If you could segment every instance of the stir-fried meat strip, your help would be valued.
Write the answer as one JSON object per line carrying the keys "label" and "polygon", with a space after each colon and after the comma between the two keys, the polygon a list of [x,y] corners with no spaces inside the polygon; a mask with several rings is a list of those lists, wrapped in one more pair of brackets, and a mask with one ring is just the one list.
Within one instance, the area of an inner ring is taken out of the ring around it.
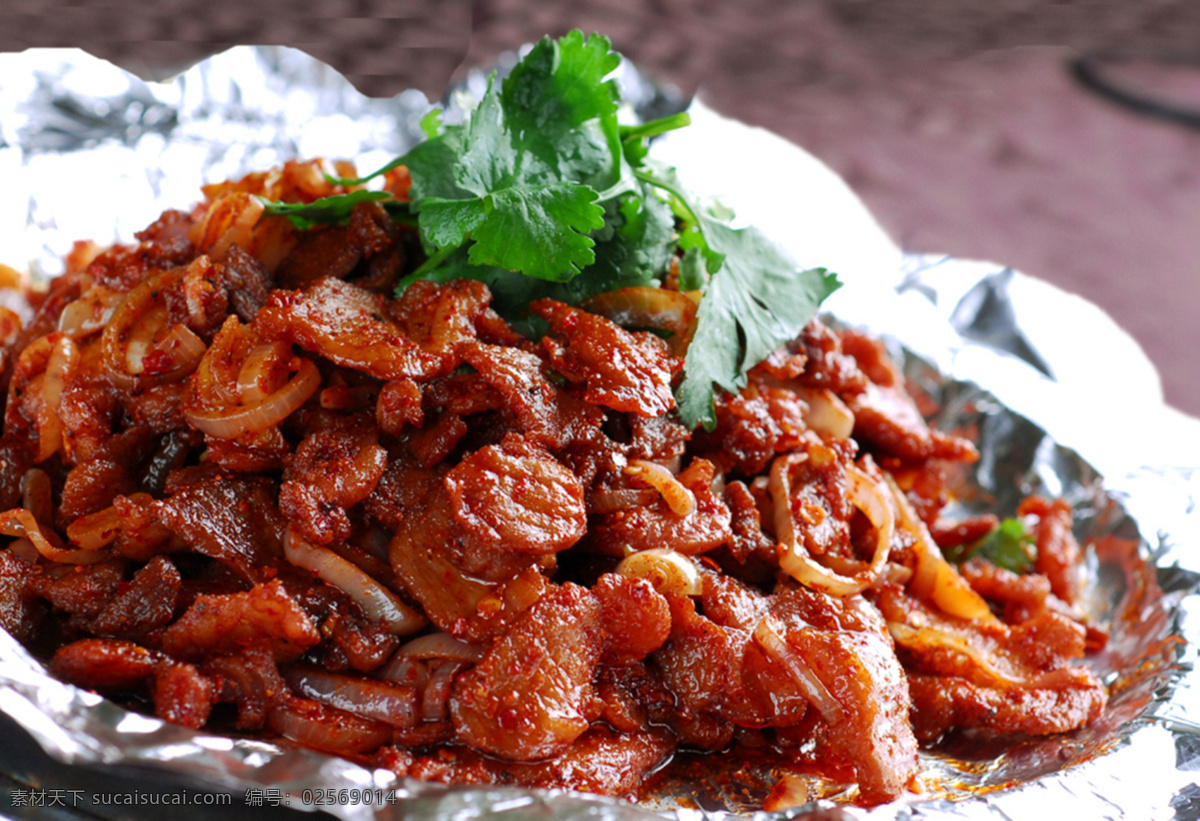
{"label": "stir-fried meat strip", "polygon": [[908,721],[909,703],[905,674],[895,656],[883,616],[865,600],[841,600],[799,587],[780,594],[771,614],[781,622],[783,639],[837,706],[823,707],[819,699],[815,704],[828,727],[831,748],[852,763],[863,800],[872,804],[899,794],[917,773],[917,743]]}
{"label": "stir-fried meat strip", "polygon": [[197,552],[218,560],[247,581],[253,582],[265,579],[264,572],[281,552],[282,530],[274,501],[274,483],[265,478],[238,476],[215,472],[181,488],[151,507],[159,520]]}
{"label": "stir-fried meat strip", "polygon": [[256,324],[266,337],[291,341],[339,365],[360,370],[374,377],[386,380],[407,377],[428,378],[451,370],[441,358],[424,352],[417,343],[405,336],[401,328],[388,317],[384,298],[338,279],[324,276],[301,291],[274,290],[256,318]]}
{"label": "stir-fried meat strip", "polygon": [[197,658],[212,654],[227,655],[247,646],[264,642],[269,643],[277,660],[293,661],[319,642],[321,637],[311,619],[287,592],[279,581],[271,581],[246,592],[221,595],[200,595],[188,610],[163,633],[162,649],[173,656],[181,658]]}
{"label": "stir-fried meat strip", "polygon": [[308,435],[285,460],[284,479],[279,491],[280,512],[297,526],[307,539],[322,545],[345,541],[351,534],[351,524],[346,510],[369,496],[383,475],[387,461],[386,451],[377,444],[378,433],[373,427],[366,424],[344,429],[316,431]]}
{"label": "stir-fried meat strip", "polygon": [[472,747],[508,760],[531,761],[560,754],[585,731],[594,715],[592,684],[595,668],[607,639],[602,623],[600,605],[588,590],[569,584],[543,596],[502,635],[477,666],[464,673],[455,683],[450,708],[456,732]]}
{"label": "stir-fried meat strip", "polygon": [[732,536],[730,511],[712,489],[713,467],[707,460],[697,459],[677,477],[678,481],[695,496],[696,510],[681,516],[663,499],[652,505],[619,510],[601,517],[588,533],[593,549],[618,555],[628,550],[639,551],[670,543],[679,553],[699,554],[724,544]]}
{"label": "stir-fried meat strip", "polygon": [[670,385],[673,373],[683,364],[672,358],[664,341],[648,332],[630,333],[604,317],[570,307],[554,300],[542,300],[531,304],[530,310],[548,320],[555,335],[542,339],[551,362],[559,373],[573,381],[586,383],[583,399],[595,404],[648,417],[656,417],[675,407]]}
{"label": "stir-fried meat strip", "polygon": [[[882,342],[814,321],[751,371],[740,393],[715,392],[713,429],[689,431],[674,405],[696,309],[674,269],[663,274],[670,341],[590,312],[625,304],[649,288],[624,289],[572,306],[548,298],[501,318],[482,280],[428,281],[410,276],[425,258],[421,235],[376,203],[357,204],[343,224],[304,230],[264,212],[260,198],[304,202],[347,190],[327,179],[319,163],[290,162],[277,172],[212,186],[192,213],[167,212],[130,246],[76,245],[63,275],[31,299],[32,321],[0,309],[0,371],[5,402],[0,449],[0,626],[41,653],[59,678],[127,700],[187,728],[231,721],[237,728],[431,780],[585,790],[633,798],[677,750],[751,752],[768,766],[807,767],[856,785],[860,804],[888,802],[914,785],[917,744],[957,731],[1038,734],[1070,730],[1096,718],[1107,690],[1078,660],[1104,644],[1104,631],[1080,615],[1083,555],[1067,504],[1033,497],[1019,505],[1037,551],[1033,571],[1018,575],[976,557],[957,569],[938,548],[967,553],[1013,511],[953,520],[954,463],[977,457],[969,441],[929,427]],[[550,329],[540,340],[522,337],[507,320]],[[407,171],[386,175],[388,190],[407,195]]]}
{"label": "stir-fried meat strip", "polygon": [[456,519],[475,537],[500,549],[534,554],[557,553],[570,547],[582,537],[587,529],[583,487],[576,475],[542,449],[518,436],[510,435],[499,445],[489,445],[467,456],[447,474],[444,481]]}

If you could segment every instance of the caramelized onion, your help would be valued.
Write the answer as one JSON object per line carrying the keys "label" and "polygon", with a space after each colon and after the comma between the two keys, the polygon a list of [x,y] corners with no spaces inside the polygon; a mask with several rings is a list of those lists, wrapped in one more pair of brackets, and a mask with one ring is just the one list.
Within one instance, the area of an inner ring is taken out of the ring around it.
{"label": "caramelized onion", "polygon": [[103,328],[110,319],[113,313],[125,296],[122,292],[96,284],[89,289],[79,298],[66,305],[59,316],[58,329],[76,340],[83,338]]}
{"label": "caramelized onion", "polygon": [[38,439],[38,449],[35,461],[40,464],[61,448],[63,427],[59,414],[59,408],[62,391],[71,372],[79,360],[78,348],[68,334],[56,335],[53,345],[41,385],[41,404],[37,416]]}
{"label": "caramelized onion", "polygon": [[116,508],[112,506],[77,519],[66,528],[66,535],[71,543],[84,550],[96,550],[112,543],[121,533],[121,520]]}
{"label": "caramelized onion", "polygon": [[966,619],[993,622],[998,621],[984,599],[976,593],[946,560],[913,508],[906,495],[891,476],[885,473],[886,486],[897,513],[899,523],[915,540],[914,548],[917,556],[916,566],[910,586],[911,592],[919,598],[933,601],[944,613]]}
{"label": "caramelized onion", "polygon": [[798,776],[785,772],[774,785],[763,803],[763,810],[768,813],[777,812],[801,806],[807,803],[809,799],[809,790],[806,782]]}
{"label": "caramelized onion", "polygon": [[242,402],[248,404],[262,401],[286,383],[291,355],[291,346],[283,340],[256,345],[247,356],[238,374],[237,387]]}
{"label": "caramelized onion", "polygon": [[753,633],[753,638],[767,655],[771,659],[782,666],[789,675],[800,687],[809,701],[830,725],[835,725],[841,721],[844,715],[843,708],[793,647],[778,632],[771,624],[772,617],[768,615],[760,620]]}
{"label": "caramelized onion", "polygon": [[417,693],[414,687],[389,682],[346,676],[307,666],[295,666],[286,672],[285,679],[292,690],[297,694],[340,710],[402,728],[413,727],[419,720]]}
{"label": "caramelized onion", "polygon": [[184,411],[185,417],[195,427],[205,433],[221,439],[235,439],[277,425],[298,409],[315,393],[320,383],[320,373],[309,359],[297,358],[299,369],[295,376],[283,387],[258,402],[226,409],[210,410],[187,406]]}
{"label": "caramelized onion", "polygon": [[317,702],[299,698],[292,698],[275,703],[267,714],[267,726],[276,733],[306,746],[343,754],[357,754],[370,752],[391,741],[394,729],[386,723],[365,719],[347,712],[329,708]]}
{"label": "caramelized onion", "polygon": [[104,329],[101,341],[101,352],[108,375],[116,387],[135,393],[140,386],[139,378],[143,371],[144,357],[151,347],[156,335],[162,328],[168,316],[165,300],[166,290],[175,288],[182,276],[182,269],[173,269],[151,275],[129,292],[116,308]]}
{"label": "caramelized onion", "polygon": [[808,407],[805,417],[805,421],[808,427],[827,440],[845,440],[850,439],[855,423],[854,413],[838,396],[828,389],[800,389],[798,394]]}
{"label": "caramelized onion", "polygon": [[393,593],[354,564],[331,551],[311,544],[289,529],[285,541],[285,556],[292,564],[310,571],[329,584],[350,596],[369,618],[386,624],[390,632],[396,635],[406,635],[419,631],[426,623],[425,618],[417,611],[399,600]]}
{"label": "caramelized onion", "polygon": [[619,325],[629,328],[654,328],[668,331],[681,336],[688,332],[696,316],[697,303],[685,293],[656,287],[635,286],[611,291],[590,297],[580,305],[586,310],[605,317]]}
{"label": "caramelized onion", "polygon": [[463,662],[448,660],[438,663],[437,669],[431,675],[421,694],[421,716],[423,720],[429,721],[444,720],[448,714],[447,703],[450,697],[455,676],[468,666]]}
{"label": "caramelized onion", "polygon": [[695,512],[697,505],[694,493],[685,486],[664,466],[645,460],[631,460],[624,470],[625,474],[640,479],[657,490],[674,514],[682,518],[690,515]]}
{"label": "caramelized onion", "polygon": [[776,532],[781,549],[780,568],[806,586],[835,596],[846,597],[860,592],[875,582],[888,559],[894,526],[894,517],[883,488],[865,472],[853,465],[846,465],[844,470],[851,502],[868,517],[876,529],[876,546],[871,560],[864,570],[851,576],[844,576],[816,562],[798,541],[791,511],[790,468],[805,458],[803,453],[777,458],[771,467],[769,488],[774,502]]}
{"label": "caramelized onion", "polygon": [[0,533],[10,536],[28,539],[42,556],[57,563],[85,565],[102,561],[107,557],[103,552],[88,550],[74,550],[64,548],[58,536],[52,531],[44,532],[31,512],[23,508],[16,508],[0,513]]}
{"label": "caramelized onion", "polygon": [[660,593],[673,593],[681,595],[693,596],[702,594],[702,580],[700,572],[695,563],[688,557],[670,548],[654,548],[630,554],[617,565],[616,572],[627,577],[645,579]]}
{"label": "caramelized onion", "polygon": [[[173,382],[181,380],[196,370],[206,350],[204,343],[198,336],[183,324],[175,324],[152,349],[169,358],[170,367],[157,369],[155,375],[158,382]],[[144,363],[139,372],[145,373]]]}
{"label": "caramelized onion", "polygon": [[416,638],[402,646],[396,653],[422,659],[449,659],[472,662],[479,662],[484,656],[486,650],[483,646],[466,642],[444,632],[437,632]]}

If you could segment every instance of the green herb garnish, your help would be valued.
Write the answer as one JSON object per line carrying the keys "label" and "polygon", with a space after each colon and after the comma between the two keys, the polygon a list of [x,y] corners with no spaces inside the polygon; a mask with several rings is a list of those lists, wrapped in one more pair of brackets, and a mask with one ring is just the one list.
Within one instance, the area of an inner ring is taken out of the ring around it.
{"label": "green herb garnish", "polygon": [[950,561],[959,564],[976,555],[989,561],[999,567],[1018,573],[1025,573],[1031,569],[1036,550],[1033,539],[1024,522],[1017,518],[1006,518],[996,528],[983,538],[971,545],[957,547],[946,551],[946,558]]}
{"label": "green herb garnish", "polygon": [[[672,170],[647,158],[647,140],[690,122],[684,113],[632,127],[617,123],[619,93],[611,76],[621,60],[606,38],[575,31],[557,40],[544,38],[499,85],[493,79],[478,106],[459,124],[445,125],[436,113],[421,121],[428,140],[368,177],[335,182],[356,186],[402,164],[412,180],[409,203],[384,202],[394,216],[415,215],[428,260],[400,284],[400,290],[417,277],[439,281],[467,277],[488,283],[498,312],[528,332],[527,303],[547,296],[571,303],[620,287],[660,285],[673,257],[680,253],[680,287],[702,291],[695,334],[689,346],[677,399],[682,420],[690,427],[715,425],[714,383],[734,393],[745,385],[748,370],[800,332],[840,282],[822,269],[801,271],[773,244],[754,229],[732,229],[729,215],[695,202],[679,185]],[[357,201],[389,198],[385,192],[356,191],[304,205],[267,204],[267,213],[287,216],[299,228],[344,221]]]}

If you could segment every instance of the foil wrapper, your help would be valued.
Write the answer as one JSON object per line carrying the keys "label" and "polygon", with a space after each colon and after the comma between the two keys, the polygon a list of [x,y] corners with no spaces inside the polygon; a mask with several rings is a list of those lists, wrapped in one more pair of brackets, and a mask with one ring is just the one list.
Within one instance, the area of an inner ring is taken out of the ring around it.
{"label": "foil wrapper", "polygon": [[[1063,497],[1076,506],[1075,534],[1090,547],[1089,615],[1112,625],[1111,642],[1090,664],[1113,690],[1110,708],[1093,726],[1061,736],[957,747],[921,757],[925,792],[869,811],[822,799],[775,816],[826,818],[1013,818],[1072,811],[1085,817],[1196,818],[1200,811],[1200,674],[1194,669],[1200,641],[1200,423],[1165,408],[1154,369],[1131,340],[1094,306],[1000,266],[901,253],[843,182],[813,158],[777,137],[721,117],[695,102],[692,127],[669,135],[653,148],[695,190],[720,197],[788,249],[801,264],[831,267],[848,284],[827,303],[836,320],[886,335],[911,384],[943,428],[972,432],[983,457],[956,481],[957,505],[1007,514],[1030,491]],[[45,50],[0,56],[0,262],[39,277],[56,275],[74,240],[126,241],[168,207],[187,208],[199,198],[199,187],[298,157],[353,158],[362,172],[375,169],[420,139],[419,121],[431,105],[418,91],[383,100],[365,98],[332,69],[293,49],[236,48],[199,64],[169,83],[149,84],[79,51]],[[0,631],[0,707],[59,762],[135,774],[147,785],[167,782],[244,796],[246,790],[280,789],[294,809],[318,809],[301,801],[305,789],[395,789],[396,803],[323,805],[320,809],[346,819],[450,818],[641,819],[666,816],[686,821],[756,814],[773,778],[714,758],[691,768],[688,780],[663,783],[642,805],[571,793],[443,786],[409,780],[317,753],[193,732],[123,709],[94,694],[57,682],[13,639]],[[621,77],[626,96],[645,108],[663,105],[664,97],[626,66]]]}

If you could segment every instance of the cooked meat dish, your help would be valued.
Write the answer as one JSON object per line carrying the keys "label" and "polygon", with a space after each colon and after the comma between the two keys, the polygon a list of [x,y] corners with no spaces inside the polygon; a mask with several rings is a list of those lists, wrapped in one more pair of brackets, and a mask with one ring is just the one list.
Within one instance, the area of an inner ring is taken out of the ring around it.
{"label": "cooked meat dish", "polygon": [[[818,320],[754,368],[740,394],[717,390],[715,427],[691,430],[680,422],[675,396],[696,302],[670,270],[662,288],[623,288],[573,304],[541,298],[527,308],[544,333],[527,337],[493,307],[488,285],[469,279],[396,285],[426,259],[416,231],[370,200],[355,205],[347,223],[303,228],[264,212],[261,199],[306,202],[339,190],[314,161],[207,187],[192,212],[169,211],[126,246],[76,245],[64,274],[31,295],[28,317],[0,309],[5,406],[0,451],[0,623],[65,680],[182,726],[315,748],[424,780],[562,788],[636,798],[680,752],[728,751],[846,785],[845,799],[871,806],[919,789],[918,749],[958,732],[1043,736],[1083,727],[1104,711],[1107,690],[1080,660],[1104,644],[1105,631],[1080,613],[1084,550],[1072,534],[1072,511],[1064,502],[1030,496],[1013,515],[1024,560],[1014,569],[979,546],[1003,533],[1002,515],[947,518],[949,470],[979,457],[966,437],[929,428],[880,340]],[[407,181],[401,167],[385,183],[401,198]]]}

